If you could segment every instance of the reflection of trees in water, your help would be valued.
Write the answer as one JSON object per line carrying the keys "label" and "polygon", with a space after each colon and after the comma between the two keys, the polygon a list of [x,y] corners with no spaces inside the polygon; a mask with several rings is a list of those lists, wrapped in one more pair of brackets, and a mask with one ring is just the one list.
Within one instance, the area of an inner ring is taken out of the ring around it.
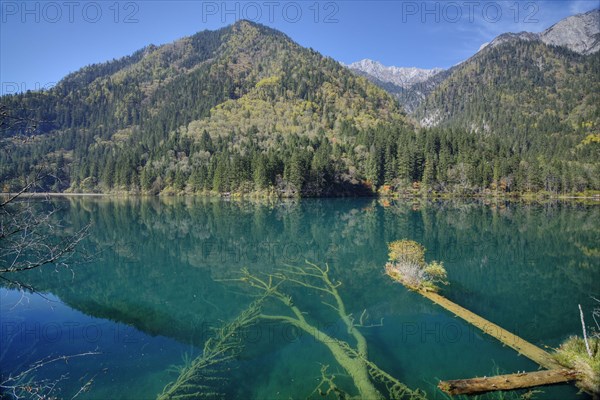
{"label": "reflection of trees in water", "polygon": [[[482,205],[474,202],[456,207],[448,203],[420,208],[422,217],[418,219],[422,227],[413,238],[431,249],[430,258],[444,260],[452,286],[448,290],[448,297],[473,310],[483,312],[486,317],[508,328],[525,329],[525,336],[540,336],[557,339],[567,326],[576,326],[576,319],[572,317],[579,301],[590,303],[589,295],[596,293],[600,276],[599,263],[593,252],[581,251],[582,243],[593,248],[597,245],[599,230],[596,225],[599,218],[600,209],[572,203],[523,204],[505,203],[498,205]],[[406,214],[407,206],[397,204],[393,214]]]}
{"label": "reflection of trees in water", "polygon": [[508,328],[539,317],[539,324],[527,329],[545,329],[548,336],[560,335],[574,314],[567,305],[578,301],[585,305],[599,278],[598,259],[592,251],[597,245],[599,208],[568,203],[484,205],[480,202],[447,201],[423,202],[419,204],[394,202],[388,207],[379,206],[373,199],[257,203],[188,198],[184,199],[170,198],[82,199],[61,200],[69,209],[58,217],[75,226],[82,226],[91,220],[94,227],[90,243],[104,251],[101,262],[77,270],[76,276],[45,273],[30,276],[41,288],[55,293],[72,306],[93,315],[125,322],[153,334],[162,334],[194,343],[207,324],[234,317],[247,302],[247,293],[236,292],[213,280],[233,277],[245,266],[253,273],[269,272],[283,264],[300,265],[306,260],[331,264],[333,274],[345,284],[340,290],[352,312],[394,303],[392,310],[403,308],[404,293],[383,277],[383,267],[387,258],[386,243],[403,238],[417,240],[429,249],[428,258],[444,261],[451,284],[447,292],[448,297]]}

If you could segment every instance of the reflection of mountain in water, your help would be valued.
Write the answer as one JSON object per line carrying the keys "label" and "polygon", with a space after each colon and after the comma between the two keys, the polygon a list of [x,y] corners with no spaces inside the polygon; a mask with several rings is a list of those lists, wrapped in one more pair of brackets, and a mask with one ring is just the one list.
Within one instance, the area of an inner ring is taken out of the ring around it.
{"label": "reflection of mountain in water", "polygon": [[[449,298],[532,341],[553,344],[563,336],[578,329],[577,304],[590,304],[589,295],[596,294],[600,273],[596,239],[599,208],[569,204],[485,206],[479,203],[450,202],[428,203],[416,207],[411,204],[392,204],[386,208],[371,200],[332,200],[261,204],[201,200],[73,199],[58,201],[65,209],[60,217],[77,225],[92,220],[94,230],[88,246],[104,250],[96,263],[77,266],[74,275],[69,272],[58,274],[51,268],[30,273],[28,280],[39,290],[54,293],[70,306],[95,316],[127,323],[151,334],[169,336],[185,342],[201,344],[209,333],[207,327],[232,318],[251,301],[245,287],[221,280],[235,277],[243,266],[254,272],[271,272],[287,264],[300,265],[307,259],[319,263],[329,262],[337,279],[344,283],[340,291],[352,313],[360,313],[366,308],[374,322],[385,316],[421,313],[437,314],[443,311],[387,280],[381,272],[386,259],[386,242],[406,237],[421,242],[428,250],[426,258],[445,261],[451,283],[446,292]],[[306,310],[324,320],[335,317],[324,309],[316,295],[298,290],[295,294]]]}

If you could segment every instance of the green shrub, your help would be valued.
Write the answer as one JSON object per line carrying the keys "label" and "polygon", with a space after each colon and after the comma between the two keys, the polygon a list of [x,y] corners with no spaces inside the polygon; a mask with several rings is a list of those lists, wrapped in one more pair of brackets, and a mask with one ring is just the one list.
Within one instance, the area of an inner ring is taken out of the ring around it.
{"label": "green shrub", "polygon": [[600,395],[600,338],[589,338],[588,340],[592,354],[591,358],[587,352],[584,340],[580,337],[572,336],[565,341],[557,350],[554,356],[557,362],[566,367],[575,370],[581,374],[581,378],[578,385],[585,390],[596,395]]}

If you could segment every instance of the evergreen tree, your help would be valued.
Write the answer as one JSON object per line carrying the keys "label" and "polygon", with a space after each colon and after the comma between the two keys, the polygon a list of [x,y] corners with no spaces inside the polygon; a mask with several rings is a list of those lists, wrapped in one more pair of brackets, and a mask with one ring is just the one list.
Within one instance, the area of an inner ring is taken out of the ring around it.
{"label": "evergreen tree", "polygon": [[371,146],[366,162],[365,170],[365,174],[367,181],[371,183],[374,189],[380,186],[381,166],[381,161],[377,150],[375,146]]}
{"label": "evergreen tree", "polygon": [[108,159],[108,161],[105,165],[102,173],[102,177],[101,179],[103,187],[107,190],[110,190],[113,186],[115,171],[114,162],[113,164],[112,160]]}
{"label": "evergreen tree", "polygon": [[253,174],[253,180],[254,184],[257,189],[263,189],[267,187],[269,182],[269,179],[267,171],[267,163],[264,156],[260,153],[256,153],[253,158],[252,164]]}
{"label": "evergreen tree", "polygon": [[185,187],[186,180],[186,176],[185,175],[181,169],[178,169],[175,175],[173,186],[176,191],[182,191]]}
{"label": "evergreen tree", "polygon": [[298,192],[302,192],[302,189],[305,181],[306,173],[306,166],[304,161],[303,156],[300,152],[295,152],[292,156],[290,160],[285,166],[285,174],[287,181],[293,185]]}
{"label": "evergreen tree", "polygon": [[425,165],[424,169],[422,182],[424,186],[430,186],[435,180],[435,164],[434,157],[431,153],[426,159],[425,161]]}
{"label": "evergreen tree", "polygon": [[396,177],[397,169],[397,165],[395,153],[393,148],[390,144],[386,148],[384,156],[384,183],[391,184]]}

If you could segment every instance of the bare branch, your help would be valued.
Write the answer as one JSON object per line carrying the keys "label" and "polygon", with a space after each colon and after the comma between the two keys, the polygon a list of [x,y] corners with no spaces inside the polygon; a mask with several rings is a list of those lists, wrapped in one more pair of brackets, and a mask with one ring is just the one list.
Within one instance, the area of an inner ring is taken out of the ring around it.
{"label": "bare branch", "polygon": [[[68,379],[68,375],[61,375],[60,379],[50,380],[46,379],[36,380],[34,375],[40,369],[49,365],[62,361],[68,363],[71,359],[88,356],[101,354],[100,352],[94,351],[90,351],[71,355],[63,355],[54,357],[50,357],[37,361],[18,374],[13,376],[10,375],[6,378],[0,381],[0,391],[5,393],[9,396],[16,400],[23,398],[47,399],[54,398],[52,395],[55,391],[59,382]],[[90,381],[83,386],[89,389]],[[75,396],[75,397],[82,391],[83,387]]]}
{"label": "bare branch", "polygon": [[579,307],[581,322],[582,326],[583,336],[586,348],[586,350],[590,358],[594,357],[590,348],[587,336],[586,328],[584,319],[584,315],[580,304],[577,306]]}
{"label": "bare branch", "polygon": [[38,169],[36,172],[33,180],[25,184],[17,193],[10,195],[8,199],[1,203],[0,204],[0,209],[11,203],[35,186],[39,182],[43,179],[45,175],[43,174],[41,169]]}

